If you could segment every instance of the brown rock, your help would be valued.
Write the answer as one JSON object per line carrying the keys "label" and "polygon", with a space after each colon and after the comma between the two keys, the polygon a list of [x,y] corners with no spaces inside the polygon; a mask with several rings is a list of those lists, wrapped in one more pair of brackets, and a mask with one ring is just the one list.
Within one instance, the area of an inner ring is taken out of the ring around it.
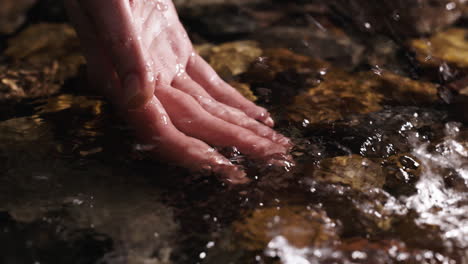
{"label": "brown rock", "polygon": [[410,195],[416,193],[416,183],[419,181],[422,169],[420,161],[416,158],[410,154],[398,154],[400,155],[395,155],[388,158],[383,162],[383,166],[385,171],[386,177],[385,189],[394,194]]}
{"label": "brown rock", "polygon": [[[410,47],[415,51],[418,62],[425,67],[430,68],[434,68],[439,71],[442,70],[447,72],[444,74],[450,74],[450,67],[454,67],[459,70],[463,70],[465,73],[468,69],[468,42],[465,36],[468,34],[468,30],[460,28],[451,28],[447,30],[436,34],[427,39],[414,39],[410,41]],[[445,67],[440,67],[446,64]]]}
{"label": "brown rock", "polygon": [[333,62],[338,66],[349,69],[354,67],[360,63],[363,59],[364,47],[349,37],[340,29],[335,27],[330,23],[326,21],[322,23],[317,21],[314,25],[301,27],[293,26],[290,27],[282,26],[273,27],[261,30],[261,32],[255,33],[252,37],[259,41],[264,47],[271,48],[286,48],[291,49],[295,52],[316,58],[328,61]]}
{"label": "brown rock", "polygon": [[231,42],[219,45],[219,46],[206,45],[198,46],[197,51],[201,56],[205,58],[221,77],[226,80],[231,80],[235,76],[247,71],[251,63],[261,56],[262,52],[257,43],[253,41],[239,41],[237,42]]}
{"label": "brown rock", "polygon": [[411,36],[432,33],[440,30],[454,23],[461,17],[466,4],[464,0],[376,0],[360,1],[354,0],[350,1],[346,0],[333,0],[329,2],[339,13],[354,22],[354,24],[362,30],[368,32],[382,32],[397,36]]}
{"label": "brown rock", "polygon": [[34,4],[37,0],[2,0],[2,5],[0,9],[0,34],[10,34],[16,31],[25,21],[26,17],[26,13]]}
{"label": "brown rock", "polygon": [[50,65],[55,62],[59,64],[58,74],[58,78],[62,80],[75,76],[78,72],[79,67],[85,63],[84,57],[81,54],[79,48],[79,42],[73,28],[66,24],[49,24],[45,23],[43,24],[32,25],[8,41],[8,47],[5,54],[17,61],[23,61],[38,66]]}
{"label": "brown rock", "polygon": [[299,248],[308,247],[317,247],[330,245],[337,241],[338,237],[335,223],[322,211],[307,210],[305,207],[293,206],[294,207],[270,208],[258,209],[254,210],[250,216],[234,223],[234,230],[242,239],[240,243],[245,248],[251,250],[263,250],[272,239],[277,236],[283,236],[293,245]]}
{"label": "brown rock", "polygon": [[69,25],[63,24],[37,24],[29,27],[14,37],[8,40],[8,48],[4,53],[14,61],[9,65],[0,65],[0,100],[10,99],[31,98],[52,94],[58,91],[66,79],[77,76],[80,66],[86,63],[79,50],[79,43],[75,32]]}
{"label": "brown rock", "polygon": [[385,182],[385,175],[379,163],[375,161],[368,159],[358,155],[352,155],[350,156],[342,156],[320,161],[318,167],[313,169],[309,175],[316,181],[349,185],[351,187],[357,190],[365,190],[371,188],[382,188]]}
{"label": "brown rock", "polygon": [[18,100],[24,98],[31,98],[38,97],[55,93],[60,89],[60,83],[58,75],[59,67],[57,63],[51,64],[50,66],[38,67],[33,66],[24,63],[16,65],[0,65],[0,101],[9,100]]}
{"label": "brown rock", "polygon": [[421,104],[429,104],[437,101],[437,86],[431,83],[415,81],[389,72],[380,71],[376,72],[363,72],[355,74],[350,74],[336,70],[332,70],[325,76],[325,80],[317,86],[295,97],[293,105],[289,107],[289,118],[294,121],[303,123],[306,119],[308,124],[333,121],[341,119],[351,114],[364,114],[381,110],[384,103],[411,105],[416,103]]}

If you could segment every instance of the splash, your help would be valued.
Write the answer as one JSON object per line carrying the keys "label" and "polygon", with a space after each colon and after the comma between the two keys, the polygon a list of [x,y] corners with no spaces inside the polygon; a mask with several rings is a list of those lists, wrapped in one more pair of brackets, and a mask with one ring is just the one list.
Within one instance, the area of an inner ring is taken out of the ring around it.
{"label": "splash", "polygon": [[462,248],[468,247],[468,193],[458,191],[454,188],[447,187],[443,180],[449,170],[453,172],[464,181],[465,187],[468,183],[468,145],[457,140],[460,133],[460,124],[454,123],[447,123],[445,129],[445,137],[442,142],[436,145],[434,151],[429,151],[430,147],[429,143],[420,144],[415,137],[412,143],[414,147],[413,153],[422,163],[425,169],[417,186],[417,194],[406,199],[407,208],[415,209],[420,215],[418,223],[438,226],[442,231],[447,244],[446,246],[450,248],[454,246]]}

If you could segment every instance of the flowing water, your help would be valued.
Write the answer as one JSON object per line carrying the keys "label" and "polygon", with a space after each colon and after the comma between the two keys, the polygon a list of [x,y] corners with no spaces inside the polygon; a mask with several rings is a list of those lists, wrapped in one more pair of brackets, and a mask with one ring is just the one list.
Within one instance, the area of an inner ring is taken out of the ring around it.
{"label": "flowing water", "polygon": [[[234,149],[222,150],[231,160],[244,166],[253,182],[239,186],[227,186],[212,175],[196,174],[152,159],[125,124],[102,97],[88,91],[82,68],[69,76],[61,71],[63,64],[54,72],[68,80],[55,90],[19,100],[2,100],[0,118],[0,263],[110,263],[274,263],[297,264],[333,263],[428,263],[468,264],[468,100],[464,93],[468,63],[464,64],[466,18],[453,14],[464,1],[441,1],[444,7],[438,18],[430,17],[439,8],[436,1],[427,7],[426,1],[412,1],[408,8],[427,17],[414,22],[415,28],[408,27],[402,1],[384,1],[390,13],[380,13],[375,1],[370,1],[367,9],[340,1],[332,1],[331,7],[320,1],[251,1],[250,6],[242,1],[197,7],[179,0],[180,12],[199,51],[224,78],[250,98],[270,109],[277,121],[277,129],[293,139],[296,145],[292,152],[297,166],[280,168],[252,162]],[[23,29],[42,21],[59,22],[64,20],[63,11],[56,1],[43,1],[33,8]],[[30,87],[47,79],[32,79],[36,71],[13,66],[2,54],[0,72],[4,73],[3,65],[19,74],[0,75],[4,84],[20,75]],[[72,65],[73,58],[40,46],[47,60],[54,56]],[[14,34],[0,38],[0,48],[8,46],[4,40],[14,38]],[[379,23],[378,15],[391,18],[391,22]],[[72,54],[71,44],[64,40],[67,54]],[[437,28],[446,32],[439,36],[430,31]],[[458,29],[446,30],[454,22]],[[63,41],[53,37],[54,44]],[[35,61],[44,59],[37,54]]]}

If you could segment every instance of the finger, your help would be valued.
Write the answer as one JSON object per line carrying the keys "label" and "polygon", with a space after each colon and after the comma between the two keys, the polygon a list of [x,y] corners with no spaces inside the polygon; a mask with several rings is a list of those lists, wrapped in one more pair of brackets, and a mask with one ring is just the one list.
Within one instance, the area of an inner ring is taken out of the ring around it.
{"label": "finger", "polygon": [[171,87],[167,87],[158,89],[157,96],[161,101],[164,107],[168,112],[177,128],[188,135],[199,139],[212,145],[222,147],[235,146],[243,153],[250,156],[258,158],[263,158],[278,154],[284,154],[288,151],[284,146],[275,143],[270,140],[259,136],[247,129],[232,124],[211,115],[202,108],[193,97],[181,91]]}
{"label": "finger", "polygon": [[66,0],[65,5],[68,15],[76,30],[80,41],[80,45],[87,61],[87,68],[89,80],[99,90],[105,93],[114,102],[119,97],[117,91],[119,91],[120,84],[110,59],[104,48],[103,48],[98,40],[94,28],[76,0]]}
{"label": "finger", "polygon": [[234,88],[222,80],[206,61],[198,55],[191,56],[191,58],[187,66],[187,72],[191,78],[207,90],[208,93],[214,97],[218,101],[239,109],[245,112],[249,116],[264,123],[268,126],[273,127],[274,123],[267,110],[254,104],[254,103],[244,97]]}
{"label": "finger", "polygon": [[121,81],[122,88],[129,107],[136,108],[143,105],[151,99],[154,93],[154,88],[155,74],[151,67],[152,63],[152,59],[144,50],[141,37],[137,34],[134,24],[134,18],[131,11],[130,1],[120,0],[108,0],[104,1],[88,0],[80,0],[81,7],[91,19],[100,40],[103,44],[103,46],[107,47],[115,69]]}
{"label": "finger", "polygon": [[242,183],[249,180],[245,177],[245,173],[238,168],[208,145],[194,138],[187,136],[175,128],[160,101],[154,96],[144,107],[134,110],[128,110],[126,113],[127,120],[135,127],[138,135],[144,143],[152,147],[154,152],[166,159],[177,163],[194,170],[205,170],[209,169],[216,173],[221,174],[228,181],[234,183]]}
{"label": "finger", "polygon": [[291,146],[289,139],[276,132],[272,129],[247,116],[243,111],[218,102],[211,97],[200,85],[192,80],[188,77],[177,78],[172,82],[172,86],[194,97],[203,108],[212,115],[232,124],[248,129],[260,136],[264,137],[289,149]]}

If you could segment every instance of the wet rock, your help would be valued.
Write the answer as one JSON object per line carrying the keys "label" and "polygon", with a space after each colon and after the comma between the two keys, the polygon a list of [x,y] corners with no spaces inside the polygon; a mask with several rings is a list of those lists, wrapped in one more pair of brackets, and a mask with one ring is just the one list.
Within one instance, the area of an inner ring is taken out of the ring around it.
{"label": "wet rock", "polygon": [[183,8],[197,6],[207,6],[217,4],[231,4],[243,6],[242,5],[256,4],[261,3],[266,1],[264,0],[174,0],[174,4],[179,8]]}
{"label": "wet rock", "polygon": [[303,123],[305,119],[307,124],[323,122],[328,122],[342,119],[351,114],[365,114],[378,111],[382,109],[384,105],[390,103],[403,105],[428,104],[434,103],[437,99],[437,86],[430,83],[415,81],[392,73],[379,70],[375,73],[371,72],[363,72],[355,74],[348,74],[344,72],[332,70],[324,76],[325,80],[316,87],[312,88],[308,91],[295,97],[293,104],[289,108],[289,117],[292,121]]}
{"label": "wet rock", "polygon": [[217,46],[205,45],[199,46],[196,49],[208,62],[224,80],[232,80],[233,77],[247,71],[252,63],[259,57],[261,56],[262,52],[257,43],[253,41],[240,41],[236,42],[230,42]]}
{"label": "wet rock", "polygon": [[358,1],[334,0],[329,3],[339,14],[353,22],[361,30],[367,32],[381,32],[389,34],[396,37],[418,35],[432,33],[440,30],[454,23],[462,16],[463,10],[466,4],[464,0],[413,0],[409,1],[405,0],[389,1],[371,0],[364,2]]}
{"label": "wet rock", "polygon": [[261,82],[265,83],[272,82],[278,79],[278,74],[289,72],[294,72],[300,75],[304,75],[311,76],[315,78],[325,74],[330,66],[330,64],[318,59],[295,53],[285,48],[275,48],[273,49],[265,49],[260,57],[256,59],[249,69],[244,75],[243,78],[250,82]]}
{"label": "wet rock", "polygon": [[255,31],[258,27],[256,20],[241,4],[214,3],[208,4],[204,3],[200,4],[195,3],[182,6],[178,9],[182,22],[186,25],[190,32],[195,32],[206,38],[214,41],[234,39],[235,38],[239,39],[239,36],[244,36]]}
{"label": "wet rock", "polygon": [[410,47],[415,51],[418,62],[424,67],[436,73],[442,81],[450,81],[457,77],[461,72],[467,72],[468,68],[468,42],[466,39],[466,35],[468,34],[468,30],[461,28],[451,28],[436,34],[427,39],[414,39],[409,42]]}
{"label": "wet rock", "polygon": [[417,137],[423,141],[435,140],[444,136],[444,129],[442,123],[446,120],[447,116],[445,112],[430,109],[414,107],[390,107],[381,111],[364,115],[353,115],[343,120],[332,123],[328,125],[312,125],[308,130],[306,137],[319,142],[325,142],[326,149],[325,153],[329,152],[334,153],[341,153],[341,155],[358,154],[368,158],[386,158],[399,153],[408,153],[412,151],[412,138]]}
{"label": "wet rock", "polygon": [[320,182],[324,182],[347,185],[355,189],[364,191],[370,188],[382,188],[385,182],[385,175],[379,163],[358,155],[353,155],[349,156],[344,156],[327,159],[320,161],[318,166],[312,169],[310,173],[307,174],[314,180]]}
{"label": "wet rock", "polygon": [[399,220],[407,214],[408,210],[401,202],[381,189],[374,188],[363,191],[353,189],[348,186],[339,185],[327,183],[311,182],[311,190],[314,196],[320,197],[321,204],[329,217],[336,220],[342,225],[344,237],[359,236],[375,237],[383,233],[391,233],[392,229]]}
{"label": "wet rock", "polygon": [[332,62],[337,66],[343,67],[351,70],[363,60],[364,47],[353,40],[341,30],[333,26],[328,22],[321,23],[317,21],[317,24],[306,27],[301,27],[293,26],[289,27],[281,26],[264,29],[252,36],[256,39],[264,46],[268,48],[287,48],[292,50],[297,53]]}
{"label": "wet rock", "polygon": [[337,241],[338,236],[335,224],[323,211],[309,210],[304,207],[295,206],[291,207],[255,209],[250,216],[234,223],[233,228],[236,233],[241,237],[240,246],[249,250],[263,250],[271,240],[278,236],[282,236],[289,241],[289,243],[299,248],[308,247],[317,247],[331,245]]}
{"label": "wet rock", "polygon": [[436,252],[425,250],[409,249],[403,242],[395,240],[371,241],[361,238],[346,239],[340,247],[339,245],[338,250],[345,256],[340,256],[347,259],[353,263],[362,263],[391,264],[430,263],[438,264],[447,263],[454,263],[455,260]]}
{"label": "wet rock", "polygon": [[298,54],[286,49],[265,49],[261,57],[257,58],[251,66],[248,71],[239,77],[242,82],[250,83],[252,88],[258,96],[260,101],[282,106],[291,104],[294,98],[299,92],[307,87],[313,87],[319,84],[323,75],[327,71],[329,64],[323,61],[314,59],[303,55]]}
{"label": "wet rock", "polygon": [[60,89],[65,80],[77,76],[80,66],[84,65],[85,61],[79,50],[79,44],[75,32],[70,26],[63,24],[37,24],[29,27],[8,41],[8,47],[5,53],[12,61],[10,64],[0,65],[0,100],[16,100],[24,98],[32,98],[54,94]]}
{"label": "wet rock", "polygon": [[26,16],[26,12],[35,4],[36,0],[2,0],[2,6],[0,12],[0,34],[9,34],[13,33],[25,22]]}
{"label": "wet rock", "polygon": [[57,63],[53,63],[49,66],[39,67],[30,65],[26,63],[20,63],[22,64],[8,65],[0,65],[0,101],[12,100],[15,101],[25,98],[33,98],[53,94],[60,90],[61,84],[59,76],[59,66]]}
{"label": "wet rock", "polygon": [[386,190],[395,195],[404,195],[408,196],[417,192],[416,185],[420,178],[422,169],[422,165],[420,161],[416,158],[410,154],[398,154],[400,155],[391,156],[384,161],[382,165],[384,168],[386,176],[385,189]]}
{"label": "wet rock", "polygon": [[52,24],[44,23],[30,26],[16,36],[8,40],[8,47],[5,54],[14,60],[27,63],[39,67],[45,67],[58,63],[57,80],[60,82],[77,75],[80,66],[86,62],[81,54],[79,48],[79,42],[73,28],[66,24]]}
{"label": "wet rock", "polygon": [[89,228],[85,228],[79,231],[71,230],[64,226],[63,219],[69,217],[60,211],[55,211],[48,214],[42,218],[29,223],[20,222],[11,217],[8,213],[0,212],[0,226],[2,230],[0,234],[0,242],[3,246],[2,254],[0,257],[0,263],[32,263],[36,262],[47,263],[93,263],[98,262],[107,253],[111,252],[113,245],[110,238]]}

